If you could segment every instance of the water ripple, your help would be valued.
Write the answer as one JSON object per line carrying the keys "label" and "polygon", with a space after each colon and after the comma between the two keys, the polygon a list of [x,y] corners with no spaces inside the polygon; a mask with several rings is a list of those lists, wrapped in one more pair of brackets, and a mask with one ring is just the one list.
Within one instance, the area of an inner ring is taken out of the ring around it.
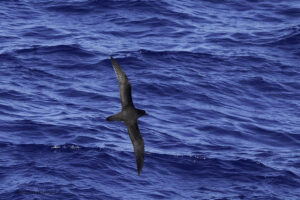
{"label": "water ripple", "polygon": [[[209,0],[200,2],[187,0],[177,1],[126,1],[71,0],[58,2],[42,1],[14,1],[0,2],[0,43],[0,167],[0,196],[4,199],[186,199],[297,199],[300,178],[299,163],[300,153],[297,149],[300,143],[299,130],[300,85],[299,56],[299,4],[295,1],[266,1],[242,0],[238,2]],[[110,63],[110,56],[114,56],[125,70],[131,83],[135,107],[147,110],[148,115],[139,119],[139,127],[145,142],[145,163],[141,176],[136,176],[136,165],[132,145],[124,124],[107,122],[105,117],[121,111],[118,83]]]}

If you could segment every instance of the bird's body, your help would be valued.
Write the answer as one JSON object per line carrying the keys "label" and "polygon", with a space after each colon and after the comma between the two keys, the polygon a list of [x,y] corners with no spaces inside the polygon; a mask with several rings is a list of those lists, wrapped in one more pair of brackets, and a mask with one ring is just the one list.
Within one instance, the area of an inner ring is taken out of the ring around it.
{"label": "bird's body", "polygon": [[129,135],[133,145],[136,158],[137,167],[138,171],[139,176],[143,166],[144,158],[144,142],[141,134],[139,130],[137,121],[139,117],[147,113],[144,110],[136,109],[133,103],[131,93],[131,86],[126,74],[118,63],[111,57],[112,64],[115,72],[119,81],[120,95],[122,107],[122,111],[114,115],[107,118],[108,121],[123,121],[127,127]]}

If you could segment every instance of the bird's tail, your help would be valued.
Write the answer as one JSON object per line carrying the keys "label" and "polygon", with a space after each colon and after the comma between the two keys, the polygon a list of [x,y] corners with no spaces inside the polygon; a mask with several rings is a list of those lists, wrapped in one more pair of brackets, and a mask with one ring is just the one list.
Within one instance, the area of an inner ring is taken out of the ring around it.
{"label": "bird's tail", "polygon": [[120,113],[118,113],[114,115],[110,116],[105,119],[108,121],[124,121],[122,117],[121,111]]}

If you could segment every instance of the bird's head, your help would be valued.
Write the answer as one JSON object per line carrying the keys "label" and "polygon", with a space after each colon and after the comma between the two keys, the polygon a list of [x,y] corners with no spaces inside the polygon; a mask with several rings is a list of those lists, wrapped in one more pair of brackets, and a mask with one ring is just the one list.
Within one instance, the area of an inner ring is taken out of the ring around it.
{"label": "bird's head", "polygon": [[137,109],[138,118],[139,117],[140,117],[144,115],[147,115],[146,111],[144,110]]}

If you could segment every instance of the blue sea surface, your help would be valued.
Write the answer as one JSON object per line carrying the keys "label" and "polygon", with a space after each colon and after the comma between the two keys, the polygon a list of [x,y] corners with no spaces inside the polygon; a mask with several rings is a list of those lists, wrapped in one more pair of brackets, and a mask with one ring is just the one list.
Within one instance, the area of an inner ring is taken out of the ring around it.
{"label": "blue sea surface", "polygon": [[[300,200],[300,0],[228,0],[220,1],[164,0],[160,1],[134,0],[124,1],[68,0],[62,1],[14,0],[16,1],[0,1],[0,200],[61,199],[176,199],[227,200]],[[139,118],[139,127],[144,139],[146,152],[144,166],[140,176],[137,175],[136,163],[132,145],[125,124],[118,122],[107,122],[105,118],[121,110],[118,82],[110,61],[110,55],[116,59],[127,74],[131,83],[134,103],[136,107],[147,111],[148,115]]]}

